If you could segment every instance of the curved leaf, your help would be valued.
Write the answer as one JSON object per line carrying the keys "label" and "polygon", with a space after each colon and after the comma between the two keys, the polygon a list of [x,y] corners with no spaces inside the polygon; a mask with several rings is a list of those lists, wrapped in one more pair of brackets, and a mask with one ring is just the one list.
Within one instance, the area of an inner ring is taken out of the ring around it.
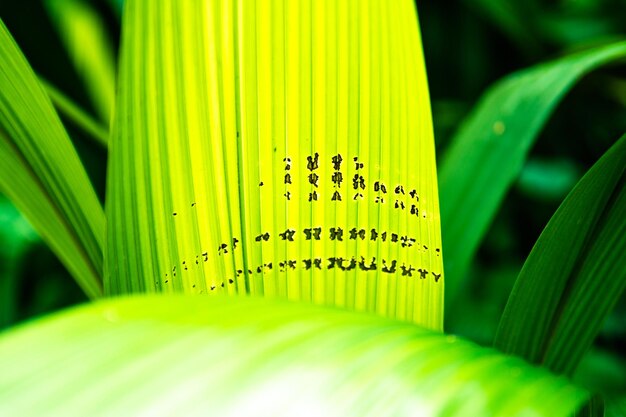
{"label": "curved leaf", "polygon": [[104,212],[75,150],[47,96],[27,62],[5,27],[0,20],[0,144],[0,188],[25,215],[61,260],[84,290],[91,297],[98,297],[102,292],[102,274],[104,227]]}
{"label": "curved leaf", "polygon": [[107,32],[105,23],[88,1],[78,0],[45,0],[45,4],[53,22],[59,32],[77,72],[82,78],[88,94],[94,106],[99,119],[108,127],[111,120],[111,115],[115,99],[115,79],[116,63],[113,46]]}
{"label": "curved leaf", "polygon": [[416,13],[410,0],[297,1],[233,2],[229,0],[188,2],[162,1],[128,1],[124,16],[118,103],[111,141],[108,198],[107,291],[113,294],[140,291],[205,293],[216,292],[261,294],[338,305],[410,320],[441,329],[443,288],[438,202],[431,117]]}
{"label": "curved leaf", "polygon": [[499,325],[495,346],[507,353],[519,355],[532,362],[541,364],[556,372],[571,375],[597,335],[603,322],[626,289],[626,270],[623,259],[626,248],[626,134],[601,158],[581,180],[559,208],[537,241],[516,282]]}
{"label": "curved leaf", "polygon": [[445,244],[448,291],[446,297],[453,298],[461,291],[468,266],[507,191],[519,174],[528,153],[542,128],[562,98],[582,76],[599,67],[626,57],[626,42],[620,42],[572,55],[513,74],[490,88],[456,134],[441,161],[439,178],[442,213],[443,237]]}
{"label": "curved leaf", "polygon": [[184,296],[139,297],[111,300],[88,305],[7,333],[0,340],[0,414],[26,416],[146,415],[287,416],[299,415],[328,416],[472,416],[476,417],[569,416],[588,398],[588,394],[566,381],[514,358],[408,324],[368,315],[267,299]]}

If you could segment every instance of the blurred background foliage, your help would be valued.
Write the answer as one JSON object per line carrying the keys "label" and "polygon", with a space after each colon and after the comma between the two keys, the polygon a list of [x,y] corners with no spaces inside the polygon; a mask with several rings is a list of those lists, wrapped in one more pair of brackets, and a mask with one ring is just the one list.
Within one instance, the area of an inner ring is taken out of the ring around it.
{"label": "blurred background foliage", "polygon": [[[488,86],[507,74],[568,53],[626,37],[626,2],[622,0],[417,0],[431,93],[437,150],[441,155],[460,124]],[[626,75],[622,66],[605,68],[586,77],[567,96],[542,132],[515,185],[508,194],[486,236],[470,271],[469,288],[452,304],[446,305],[446,330],[469,338],[483,345],[490,344],[515,279],[538,236],[563,199],[579,179],[626,129]],[[4,197],[0,195],[0,330],[29,318],[87,300],[77,285],[25,220]],[[51,20],[43,1],[39,0],[0,1],[0,15],[31,64],[40,75],[96,117],[97,110],[90,100],[81,78]],[[581,365],[576,377],[578,383],[611,395],[626,394],[626,298],[621,301],[606,323],[595,345]],[[100,198],[104,201],[106,152],[69,121],[64,120]],[[119,1],[94,0],[91,5],[104,20],[114,50],[119,42]]]}

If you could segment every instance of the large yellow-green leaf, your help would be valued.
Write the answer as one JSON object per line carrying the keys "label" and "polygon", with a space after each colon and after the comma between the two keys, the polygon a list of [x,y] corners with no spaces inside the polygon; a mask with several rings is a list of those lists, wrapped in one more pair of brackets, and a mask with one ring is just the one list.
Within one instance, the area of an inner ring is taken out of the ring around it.
{"label": "large yellow-green leaf", "polygon": [[78,74],[82,77],[87,92],[101,121],[108,127],[110,122],[115,99],[115,72],[116,62],[113,47],[106,26],[101,17],[88,1],[82,0],[46,0],[44,3],[58,31]]}
{"label": "large yellow-green leaf", "polygon": [[0,114],[0,192],[5,193],[24,214],[51,247],[81,286],[90,297],[96,297],[102,293],[102,272],[104,229],[104,213],[76,152],[46,94],[26,60],[0,20]]}
{"label": "large yellow-green leaf", "polygon": [[462,292],[467,268],[509,188],[520,173],[527,155],[545,123],[563,97],[581,77],[603,65],[626,58],[626,42],[622,41],[581,52],[513,74],[494,85],[483,97],[456,134],[442,158],[440,176],[443,237],[446,255],[447,291],[446,298],[451,300]]}
{"label": "large yellow-green leaf", "polygon": [[506,352],[519,355],[532,362],[541,364],[558,373],[572,374],[595,338],[603,322],[626,289],[626,269],[624,261],[626,250],[626,134],[595,164],[570,193],[548,224],[532,250],[516,282],[499,325],[495,346]]}
{"label": "large yellow-green leaf", "polygon": [[123,25],[119,94],[110,149],[108,201],[107,291],[112,294],[132,292],[245,293],[285,297],[372,311],[441,329],[443,286],[438,203],[431,116],[416,12],[411,0],[295,1],[140,1],[127,1]]}
{"label": "large yellow-green leaf", "polygon": [[588,394],[570,383],[512,357],[409,324],[370,315],[273,300],[235,297],[161,296],[127,298],[94,303],[6,333],[0,340],[0,414],[10,416],[250,416],[395,416],[550,417],[569,416],[588,399]]}

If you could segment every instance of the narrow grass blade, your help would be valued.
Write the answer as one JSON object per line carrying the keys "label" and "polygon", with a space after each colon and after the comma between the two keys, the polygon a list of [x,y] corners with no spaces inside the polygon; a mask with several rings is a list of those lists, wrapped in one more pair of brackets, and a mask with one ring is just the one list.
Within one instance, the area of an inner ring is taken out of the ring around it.
{"label": "narrow grass blade", "polygon": [[116,61],[114,53],[114,49],[105,24],[102,19],[88,1],[82,0],[46,0],[44,3],[57,29],[73,63],[85,86],[100,120],[108,127],[110,123],[112,110],[115,100],[115,81]]}
{"label": "narrow grass blade", "polygon": [[75,103],[56,88],[40,77],[39,81],[46,91],[53,104],[60,114],[67,118],[100,145],[106,148],[108,141],[109,133],[108,129],[99,122],[95,120]]}
{"label": "narrow grass blade", "polygon": [[447,298],[453,298],[462,290],[467,268],[507,191],[519,174],[528,153],[543,126],[563,97],[582,76],[599,67],[626,57],[626,42],[620,42],[579,53],[514,74],[496,84],[481,98],[480,102],[461,127],[443,156],[440,168],[440,189],[442,213],[443,237],[446,252]]}
{"label": "narrow grass blade", "polygon": [[626,270],[623,257],[626,250],[626,136],[623,136],[591,169],[571,192],[545,228],[528,258],[516,282],[499,325],[495,346],[508,353],[519,355],[532,362],[544,365],[555,372],[571,375],[592,343],[602,324],[626,288]]}
{"label": "narrow grass blade", "polygon": [[5,193],[24,214],[55,252],[87,294],[91,297],[98,297],[102,292],[102,271],[104,228],[104,213],[76,152],[45,92],[4,25],[0,22],[0,126],[0,192]]}
{"label": "narrow grass blade", "polygon": [[421,416],[474,417],[571,416],[588,398],[588,394],[563,379],[511,357],[409,324],[370,315],[267,299],[231,297],[158,296],[108,300],[73,310],[4,334],[0,341],[0,415],[39,416],[145,415],[154,416],[298,416]]}
{"label": "narrow grass blade", "polygon": [[416,12],[410,0],[325,1],[184,1],[128,1],[124,16],[118,105],[113,128],[107,214],[109,223],[107,291],[114,294],[138,291],[205,293],[245,293],[304,300],[371,311],[441,329],[443,288],[438,201],[430,108]]}

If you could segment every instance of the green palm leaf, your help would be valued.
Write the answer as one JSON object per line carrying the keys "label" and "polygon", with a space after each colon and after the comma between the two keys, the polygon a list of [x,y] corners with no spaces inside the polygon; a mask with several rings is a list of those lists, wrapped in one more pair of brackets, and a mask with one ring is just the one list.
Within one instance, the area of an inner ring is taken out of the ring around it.
{"label": "green palm leaf", "polygon": [[168,415],[270,416],[305,415],[342,416],[507,416],[570,416],[589,398],[587,393],[540,369],[528,366],[520,360],[409,324],[364,314],[264,299],[229,297],[163,296],[137,297],[94,303],[6,333],[0,343],[0,414],[25,416]]}
{"label": "green palm leaf", "polygon": [[410,1],[245,1],[178,2],[162,1],[129,1],[124,14],[119,93],[110,152],[108,200],[107,292],[114,294],[133,292],[244,293],[310,301],[372,311],[441,329],[443,286],[438,201],[430,109],[416,13]]}

